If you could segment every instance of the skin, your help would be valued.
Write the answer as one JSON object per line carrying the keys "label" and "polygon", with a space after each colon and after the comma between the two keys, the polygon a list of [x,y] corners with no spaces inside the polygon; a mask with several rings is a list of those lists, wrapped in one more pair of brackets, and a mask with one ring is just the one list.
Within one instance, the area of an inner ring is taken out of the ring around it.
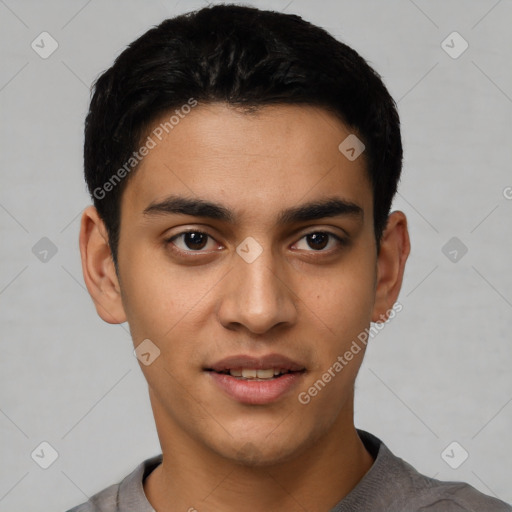
{"label": "skin", "polygon": [[[305,406],[298,401],[298,393],[309,389],[372,321],[382,321],[397,300],[410,247],[405,214],[397,211],[390,214],[378,256],[373,228],[372,194],[363,155],[351,162],[337,148],[351,131],[325,110],[309,106],[270,106],[249,114],[220,103],[196,106],[143,160],[122,194],[118,276],[113,265],[105,227],[93,206],[83,211],[80,239],[84,278],[99,315],[110,324],[128,321],[135,346],[148,338],[162,351],[151,365],[140,365],[148,384],[149,394],[164,460],[143,483],[146,496],[157,512],[195,510],[200,512],[250,509],[256,512],[276,510],[326,512],[354,488],[374,462],[355,431],[353,419],[354,383],[364,355],[363,349]],[[203,367],[227,356],[245,354],[260,356],[271,353],[283,354],[307,367],[299,386],[273,403],[262,405],[241,404],[218,390]],[[144,215],[144,209],[172,194],[219,203],[234,213],[234,223],[179,214]],[[277,223],[278,212],[284,209],[335,196],[359,205],[364,214],[309,220],[283,226]],[[200,229],[212,236],[197,255],[183,237],[174,238],[175,247],[186,252],[178,256],[168,239],[188,228]],[[249,235],[259,243],[263,253],[250,264],[238,255],[235,248]],[[327,231],[348,240],[342,246],[332,237],[322,249],[304,235]]]}

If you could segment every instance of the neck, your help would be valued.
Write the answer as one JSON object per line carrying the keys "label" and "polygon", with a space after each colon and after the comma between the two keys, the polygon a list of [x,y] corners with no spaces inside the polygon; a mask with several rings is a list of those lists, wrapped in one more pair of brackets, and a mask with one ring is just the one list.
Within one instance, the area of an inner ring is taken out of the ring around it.
{"label": "neck", "polygon": [[218,511],[229,512],[247,509],[256,512],[267,512],[277,510],[295,511],[326,512],[330,510],[355,487],[372,465],[373,460],[360,439],[354,426],[351,406],[349,417],[343,418],[324,436],[292,459],[274,465],[258,466],[245,466],[220,456],[177,429],[171,424],[156,424],[162,447],[163,461],[147,478],[143,484],[146,497],[157,512],[195,511],[200,512],[211,512]]}

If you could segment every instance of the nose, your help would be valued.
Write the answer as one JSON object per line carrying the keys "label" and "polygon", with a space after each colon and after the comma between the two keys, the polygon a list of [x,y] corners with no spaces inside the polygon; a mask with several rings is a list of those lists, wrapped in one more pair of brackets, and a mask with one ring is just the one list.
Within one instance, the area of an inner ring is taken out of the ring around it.
{"label": "nose", "polygon": [[248,262],[237,254],[234,255],[234,268],[230,271],[224,284],[224,290],[217,313],[220,321],[226,329],[238,329],[242,326],[254,334],[264,334],[278,326],[291,325],[297,320],[296,298],[286,275],[286,269],[283,263],[274,261],[271,249],[265,249],[254,261]]}

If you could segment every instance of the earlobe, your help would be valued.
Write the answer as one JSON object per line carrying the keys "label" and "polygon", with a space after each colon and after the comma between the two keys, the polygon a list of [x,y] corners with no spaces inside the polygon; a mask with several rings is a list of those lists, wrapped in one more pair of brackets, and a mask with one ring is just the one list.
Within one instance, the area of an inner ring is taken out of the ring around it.
{"label": "earlobe", "polygon": [[119,282],[115,269],[108,240],[107,230],[97,211],[92,205],[84,210],[82,215],[79,241],[84,279],[85,283],[97,310],[98,315],[106,322],[113,324],[117,324],[127,321],[121,298]]}
{"label": "earlobe", "polygon": [[410,241],[408,232],[406,216],[400,211],[395,211],[389,215],[387,225],[382,237],[380,249],[377,261],[377,274],[375,300],[374,309],[372,315],[372,322],[384,322],[388,317],[390,312],[398,297],[401,287],[407,258],[410,252]]}

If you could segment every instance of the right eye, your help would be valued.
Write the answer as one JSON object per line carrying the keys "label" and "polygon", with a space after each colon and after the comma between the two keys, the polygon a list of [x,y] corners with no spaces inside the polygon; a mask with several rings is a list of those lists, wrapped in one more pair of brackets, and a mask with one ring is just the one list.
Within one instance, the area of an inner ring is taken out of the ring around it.
{"label": "right eye", "polygon": [[[183,253],[192,252],[209,252],[208,250],[204,251],[202,250],[215,240],[212,237],[206,233],[198,230],[188,230],[172,236],[165,241],[175,247],[171,248]],[[210,247],[211,250],[214,247]]]}

